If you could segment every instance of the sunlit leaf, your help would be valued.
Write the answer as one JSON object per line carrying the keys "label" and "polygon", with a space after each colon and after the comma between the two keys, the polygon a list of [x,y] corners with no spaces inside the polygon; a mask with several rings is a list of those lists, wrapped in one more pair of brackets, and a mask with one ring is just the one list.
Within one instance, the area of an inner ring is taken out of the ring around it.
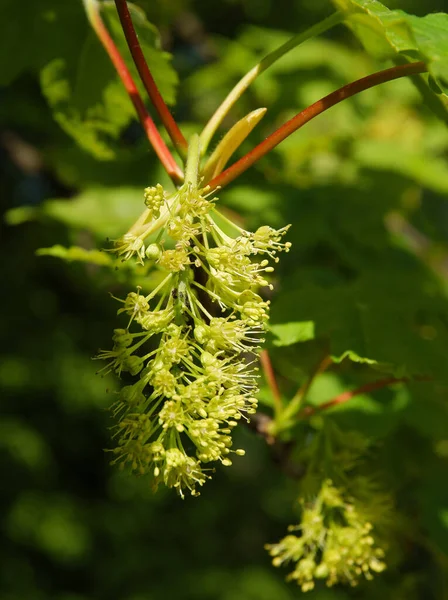
{"label": "sunlit leaf", "polygon": [[305,322],[293,322],[271,325],[269,328],[270,332],[274,335],[273,346],[288,346],[298,342],[302,342],[314,339],[315,335],[314,326],[314,321],[307,321]]}
{"label": "sunlit leaf", "polygon": [[420,17],[408,14],[401,10],[391,10],[376,0],[333,0],[334,4],[346,14],[345,21],[369,51],[382,58],[394,58],[395,54],[405,54],[413,59],[423,60],[428,66],[429,72],[441,88],[446,92],[448,88],[448,15],[441,13],[436,13]]}

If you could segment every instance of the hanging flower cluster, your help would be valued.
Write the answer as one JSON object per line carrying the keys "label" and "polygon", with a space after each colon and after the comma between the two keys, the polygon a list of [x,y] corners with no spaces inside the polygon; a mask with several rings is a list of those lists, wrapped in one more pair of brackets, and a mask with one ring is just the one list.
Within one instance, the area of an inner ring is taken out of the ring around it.
{"label": "hanging flower cluster", "polygon": [[295,563],[294,569],[288,576],[288,580],[295,580],[304,592],[312,590],[315,585],[315,580],[326,580],[328,587],[340,583],[347,583],[353,586],[357,584],[360,578],[372,579],[374,573],[382,572],[386,567],[383,561],[384,551],[375,545],[375,541],[372,535],[372,525],[363,519],[352,502],[344,498],[340,490],[333,485],[332,481],[325,480],[314,502],[309,505],[303,505],[301,525],[289,527],[289,531],[299,531],[301,535],[289,534],[278,543],[265,546],[273,558],[274,567],[291,562]]}
{"label": "hanging flower cluster", "polygon": [[[164,272],[161,282],[148,296],[141,295],[140,290],[129,293],[118,312],[129,315],[128,327],[114,331],[112,351],[102,351],[98,357],[109,361],[103,371],[128,372],[137,378],[133,384],[123,387],[113,409],[118,421],[115,433],[117,444],[114,461],[141,474],[152,473],[156,488],[159,482],[176,489],[181,497],[187,489],[194,496],[209,476],[203,465],[217,460],[226,466],[231,465],[230,454],[244,455],[243,449],[232,450],[231,432],[241,418],[247,419],[256,409],[257,376],[254,364],[256,351],[261,343],[270,304],[258,294],[259,288],[270,285],[267,277],[273,270],[268,261],[278,262],[277,252],[290,250],[290,243],[281,241],[288,227],[278,230],[262,226],[254,233],[247,232],[218,214],[208,188],[201,189],[188,182],[170,196],[160,185],[145,189],[146,210],[128,232],[114,244],[116,251],[125,261],[133,257],[141,264],[149,261]],[[217,223],[217,217],[234,231],[234,236],[224,232]],[[150,235],[155,242],[144,244]]]}

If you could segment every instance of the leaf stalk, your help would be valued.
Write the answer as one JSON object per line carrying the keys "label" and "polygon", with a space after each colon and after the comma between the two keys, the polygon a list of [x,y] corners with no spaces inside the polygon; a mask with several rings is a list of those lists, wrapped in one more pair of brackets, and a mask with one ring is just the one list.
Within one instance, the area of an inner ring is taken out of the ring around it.
{"label": "leaf stalk", "polygon": [[127,43],[142,82],[150,98],[152,103],[181,158],[185,159],[187,154],[188,144],[174,119],[161,95],[148,65],[146,61],[137,36],[127,4],[126,0],[114,0]]}
{"label": "leaf stalk", "polygon": [[314,118],[340,102],[358,93],[386,82],[406,76],[419,74],[428,71],[424,62],[415,62],[410,64],[396,66],[367,76],[346,85],[333,92],[309,106],[284,124],[248,153],[208,183],[212,188],[223,187],[235,179],[294,132]]}
{"label": "leaf stalk", "polygon": [[413,378],[406,377],[398,378],[390,377],[365,384],[353,390],[345,391],[332,399],[317,406],[307,406],[298,414],[299,418],[308,418],[316,414],[347,402],[356,396],[374,391],[394,384],[403,383],[408,383],[414,381],[431,381],[432,378],[428,376],[417,376]]}
{"label": "leaf stalk", "polygon": [[155,151],[161,163],[169,176],[175,184],[183,182],[183,175],[182,171],[175,161],[171,153],[163,140],[146,108],[135,83],[118,49],[108,31],[101,17],[97,0],[83,0],[88,19],[92,27],[110,58],[133,104],[146,135],[151,145]]}
{"label": "leaf stalk", "polygon": [[264,348],[260,353],[259,358],[262,369],[267,383],[272,395],[274,407],[274,411],[277,416],[281,414],[283,410],[283,405],[280,392],[278,385],[269,355],[268,351]]}
{"label": "leaf stalk", "polygon": [[267,55],[243,77],[229,93],[222,103],[215,112],[205,127],[201,135],[201,140],[202,152],[205,153],[212,138],[217,129],[236,102],[242,95],[256,78],[275,62],[288,52],[309,39],[322,33],[343,21],[344,17],[343,13],[337,12],[303,32],[297,34],[278,48]]}

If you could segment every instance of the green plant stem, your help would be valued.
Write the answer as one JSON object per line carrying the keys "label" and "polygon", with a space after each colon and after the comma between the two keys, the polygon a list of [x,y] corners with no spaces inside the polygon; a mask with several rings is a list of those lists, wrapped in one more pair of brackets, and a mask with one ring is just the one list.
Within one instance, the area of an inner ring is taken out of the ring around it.
{"label": "green plant stem", "polygon": [[190,184],[193,188],[197,188],[198,182],[198,177],[200,161],[200,147],[199,136],[196,134],[194,134],[191,139],[188,147],[188,151],[185,174],[185,183]]}
{"label": "green plant stem", "polygon": [[288,404],[282,416],[287,420],[291,419],[299,410],[312,384],[316,378],[318,376],[327,370],[333,363],[332,358],[328,355],[323,358],[323,359],[315,368],[304,384],[300,388]]}
{"label": "green plant stem", "polygon": [[327,30],[343,21],[344,16],[341,12],[336,12],[331,16],[303,32],[296,35],[281,46],[266,56],[241,79],[231,91],[215,112],[205,127],[201,135],[202,152],[205,153],[214,134],[221,123],[232,107],[256,78],[270,66],[285,54],[310,38],[319,35]]}
{"label": "green plant stem", "polygon": [[161,163],[174,183],[177,184],[183,181],[183,175],[182,171],[175,161],[171,153],[163,140],[146,108],[135,83],[117,47],[108,32],[100,15],[97,0],[83,0],[87,16],[91,25],[109,56],[133,104],[148,139],[156,153]]}
{"label": "green plant stem", "polygon": [[276,419],[272,422],[270,432],[274,435],[276,435],[283,430],[288,428],[295,421],[296,417],[309,390],[316,377],[328,369],[333,363],[331,358],[327,353],[324,358],[317,364],[304,384],[299,389],[288,404],[281,410],[276,413]]}
{"label": "green plant stem", "polygon": [[272,394],[273,401],[275,414],[278,416],[282,413],[283,409],[283,405],[279,388],[276,380],[275,375],[269,355],[268,351],[265,349],[260,352],[259,358],[262,369],[267,383],[269,387]]}
{"label": "green plant stem", "polygon": [[188,145],[186,140],[175,121],[161,95],[144,56],[134,28],[127,4],[126,0],[114,0],[127,43],[142,82],[163,124],[180,156],[185,159],[187,154]]}
{"label": "green plant stem", "polygon": [[216,177],[209,182],[210,188],[223,187],[236,178],[295,131],[314,118],[340,102],[356,94],[380,84],[406,76],[422,73],[428,71],[424,62],[415,62],[405,65],[396,66],[373,74],[346,85],[319,100],[302,111],[279,128],[251,151]]}

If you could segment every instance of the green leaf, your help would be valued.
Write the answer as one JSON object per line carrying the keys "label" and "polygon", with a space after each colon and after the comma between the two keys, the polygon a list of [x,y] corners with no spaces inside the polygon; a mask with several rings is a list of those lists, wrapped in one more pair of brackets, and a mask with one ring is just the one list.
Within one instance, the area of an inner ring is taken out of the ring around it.
{"label": "green leaf", "polygon": [[375,365],[376,369],[398,376],[428,375],[442,379],[447,379],[446,348],[448,344],[448,309],[446,301],[434,282],[416,269],[401,263],[401,270],[385,269],[381,271],[365,271],[363,275],[353,282],[327,287],[308,285],[284,293],[272,303],[272,319],[274,323],[288,323],[292,315],[314,321],[316,338],[328,340],[331,355],[336,362],[349,358],[355,361]]}
{"label": "green leaf", "polygon": [[428,66],[431,74],[446,94],[448,91],[448,14],[442,13],[433,13],[423,17],[419,17],[412,15],[406,15],[407,21],[410,25],[419,50]]}
{"label": "green leaf", "polygon": [[9,210],[5,213],[4,218],[5,223],[11,226],[21,225],[23,223],[36,220],[39,216],[39,209],[36,207],[24,206],[20,206]]}
{"label": "green leaf", "polygon": [[[88,22],[82,7],[82,2],[62,3],[57,0],[43,0],[38,2],[6,0],[6,6],[2,8],[2,20],[9,25],[2,32],[2,51],[0,55],[0,85],[8,85],[24,71],[39,74],[42,91],[53,111],[55,120],[80,146],[100,160],[113,160],[119,148],[117,141],[122,131],[136,116],[134,108],[105,51]],[[130,5],[135,27],[140,39],[143,51],[161,93],[168,103],[174,103],[178,76],[172,67],[170,55],[162,50],[158,33],[155,27],[149,23],[141,10]],[[101,5],[105,20],[143,96],[144,92],[124,38],[114,4],[108,2]]]}
{"label": "green leaf", "polygon": [[60,245],[56,245],[48,248],[41,248],[36,251],[37,256],[50,256],[60,258],[68,262],[73,262],[75,261],[84,262],[101,266],[113,266],[115,262],[112,256],[103,251],[97,250],[88,250],[78,246],[64,247]]}
{"label": "green leaf", "polygon": [[383,59],[390,58],[396,53],[410,51],[419,51],[410,28],[406,22],[407,15],[403,11],[397,10],[392,11],[376,0],[332,0],[337,8],[346,14],[345,21],[369,52]]}
{"label": "green leaf", "polygon": [[[396,428],[401,421],[408,405],[408,399],[404,386],[396,386],[378,390],[372,393],[357,394],[348,401],[327,409],[321,415],[336,422],[345,430],[355,430],[372,437],[383,437]],[[307,394],[306,404],[316,407],[354,388],[353,384],[349,384],[334,373],[327,372],[322,374],[314,380]]]}
{"label": "green leaf", "polygon": [[379,365],[378,361],[364,356],[362,356],[351,350],[348,350],[337,356],[332,355],[333,362],[340,363],[344,360],[347,359],[354,363],[373,365]]}
{"label": "green leaf", "polygon": [[115,188],[89,188],[81,193],[75,198],[71,200],[56,199],[45,202],[41,208],[41,214],[49,216],[75,229],[88,230],[100,239],[119,237],[129,228],[144,208],[143,195],[141,188]]}
{"label": "green leaf", "polygon": [[392,59],[398,54],[404,54],[410,58],[424,61],[428,65],[429,72],[442,90],[448,92],[448,15],[441,13],[436,13],[421,17],[410,15],[401,10],[391,10],[376,0],[333,0],[334,4],[347,15],[345,21],[369,52],[382,59]]}
{"label": "green leaf", "polygon": [[314,326],[314,321],[306,321],[304,322],[291,322],[274,325],[269,326],[270,332],[275,336],[273,342],[273,346],[288,346],[298,342],[302,342],[314,339],[315,335]]}
{"label": "green leaf", "polygon": [[61,59],[56,59],[43,68],[41,74],[41,84],[42,90],[53,112],[54,118],[65,131],[78,143],[80,147],[94,155],[98,160],[109,160],[115,158],[116,152],[112,145],[113,141],[132,117],[132,109],[117,82],[113,81],[104,90],[104,102],[89,107],[84,113],[77,108],[73,101],[73,92],[70,83],[66,63]]}
{"label": "green leaf", "polygon": [[448,194],[448,164],[444,158],[433,156],[429,159],[428,154],[423,152],[418,148],[410,148],[392,141],[369,139],[361,139],[355,143],[353,152],[355,160],[365,167],[375,169],[394,172],[403,175],[427,188],[443,194]]}
{"label": "green leaf", "polygon": [[37,72],[53,59],[61,57],[76,56],[79,52],[79,40],[84,39],[87,33],[87,23],[81,2],[70,2],[62,3],[58,0],[23,0],[19,3],[15,0],[3,0],[1,13],[2,21],[5,25],[2,29],[2,50],[0,54],[0,85],[8,85],[23,72],[28,71]]}

